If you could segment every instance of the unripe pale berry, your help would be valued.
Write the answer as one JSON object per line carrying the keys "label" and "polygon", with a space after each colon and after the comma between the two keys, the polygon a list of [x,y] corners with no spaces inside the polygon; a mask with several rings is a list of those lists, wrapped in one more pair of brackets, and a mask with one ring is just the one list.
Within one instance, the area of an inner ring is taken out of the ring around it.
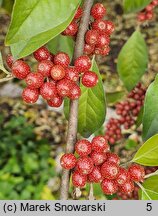
{"label": "unripe pale berry", "polygon": [[67,68],[70,63],[70,59],[67,53],[61,52],[60,52],[54,56],[54,64],[59,65],[60,65],[65,68],[66,66]]}
{"label": "unripe pale berry", "polygon": [[87,140],[83,139],[83,140],[78,141],[75,146],[75,149],[76,153],[82,157],[84,156],[88,156],[91,152],[92,148],[91,147],[91,143]]}
{"label": "unripe pale berry", "polygon": [[30,68],[28,64],[21,60],[18,60],[14,62],[12,66],[12,72],[13,76],[14,76],[19,79],[25,79],[26,77],[30,72]]}
{"label": "unripe pale berry", "polygon": [[60,163],[63,168],[69,170],[75,167],[76,163],[76,161],[77,161],[75,156],[73,156],[75,155],[71,153],[67,153],[63,155],[60,160]]}
{"label": "unripe pale berry", "polygon": [[92,159],[89,157],[81,157],[83,158],[79,158],[76,165],[76,168],[79,173],[83,175],[87,175],[91,173],[93,169],[94,166],[93,163]]}
{"label": "unripe pale berry", "polygon": [[53,99],[54,96],[56,96],[57,92],[56,88],[54,84],[49,82],[47,82],[43,84],[40,89],[40,93],[43,98],[47,100],[49,100]]}
{"label": "unripe pale berry", "polygon": [[98,81],[98,77],[97,74],[91,71],[88,71],[84,73],[82,77],[82,84],[87,87],[91,88],[97,85]]}
{"label": "unripe pale berry", "polygon": [[22,97],[24,101],[24,102],[28,103],[32,103],[31,104],[36,102],[37,101],[39,97],[39,93],[38,89],[31,89],[27,87],[27,88],[24,89],[22,93]]}
{"label": "unripe pale berry", "polygon": [[34,57],[37,61],[48,60],[50,56],[50,54],[47,48],[43,46],[38,49],[33,53]]}
{"label": "unripe pale berry", "polygon": [[26,78],[25,80],[28,87],[34,89],[35,88],[39,88],[43,85],[44,81],[44,78],[42,74],[40,73],[29,73]]}

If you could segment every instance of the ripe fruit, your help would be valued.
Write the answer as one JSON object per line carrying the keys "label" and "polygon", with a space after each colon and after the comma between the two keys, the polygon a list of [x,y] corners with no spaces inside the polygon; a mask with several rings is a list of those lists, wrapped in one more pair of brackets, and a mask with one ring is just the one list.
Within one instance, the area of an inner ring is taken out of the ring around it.
{"label": "ripe fruit", "polygon": [[38,49],[33,53],[34,57],[37,61],[48,60],[48,59],[50,56],[50,54],[47,48],[43,46]]}
{"label": "ripe fruit", "polygon": [[98,3],[94,5],[91,10],[91,17],[92,15],[94,19],[101,19],[105,16],[106,12],[106,8],[102,5],[104,4]]}
{"label": "ripe fruit", "polygon": [[83,175],[87,175],[91,173],[93,169],[94,166],[93,163],[92,159],[88,157],[81,157],[83,158],[79,158],[77,162],[76,167],[78,172]]}
{"label": "ripe fruit", "polygon": [[86,32],[85,39],[86,43],[90,45],[95,45],[97,43],[99,36],[98,32],[95,30],[89,30]]}
{"label": "ripe fruit", "polygon": [[12,55],[10,54],[9,53],[6,57],[6,62],[9,68],[11,68],[14,61],[15,61]]}
{"label": "ripe fruit", "polygon": [[86,156],[90,154],[92,149],[91,148],[91,143],[87,140],[83,139],[83,140],[78,141],[75,146],[75,150],[77,154],[81,156],[81,157]]}
{"label": "ripe fruit", "polygon": [[82,84],[87,87],[91,88],[97,85],[98,81],[98,77],[97,74],[91,71],[88,71],[84,73],[82,77]]}
{"label": "ripe fruit", "polygon": [[107,25],[105,21],[100,19],[96,20],[92,23],[92,29],[98,31],[100,33],[104,33],[106,31],[107,27]]}
{"label": "ripe fruit", "polygon": [[118,155],[114,153],[108,152],[106,154],[108,163],[109,162],[113,162],[117,164],[118,166],[120,163],[120,159]]}
{"label": "ripe fruit", "polygon": [[101,48],[101,50],[104,45],[104,47],[108,45],[109,45],[110,41],[110,37],[106,34],[100,34],[97,41],[96,46],[97,47]]}
{"label": "ripe fruit", "polygon": [[25,79],[26,77],[30,72],[30,68],[28,64],[21,60],[18,60],[14,62],[12,66],[12,72],[13,76],[14,76],[19,79]]}
{"label": "ripe fruit", "polygon": [[69,80],[64,78],[65,79],[63,79],[59,81],[58,81],[56,86],[58,94],[62,97],[65,97],[70,95],[70,90],[73,83],[71,83],[73,82]]}
{"label": "ripe fruit", "polygon": [[44,78],[41,73],[29,73],[26,78],[26,80],[25,80],[28,87],[34,89],[35,88],[39,88],[43,85],[44,81]]}
{"label": "ripe fruit", "polygon": [[61,157],[60,162],[61,166],[65,169],[69,169],[67,170],[74,168],[76,164],[76,160],[77,161],[75,156],[73,156],[75,155],[71,153],[67,153],[65,154]]}
{"label": "ripe fruit", "polygon": [[129,181],[130,180],[130,176],[127,170],[121,167],[119,169],[119,173],[116,179],[116,181],[119,187],[120,186],[121,186],[125,184],[125,182]]}
{"label": "ripe fruit", "polygon": [[74,171],[76,172],[73,172],[72,177],[72,184],[76,187],[84,187],[86,183],[87,179],[87,176],[85,175],[80,174],[78,171]]}
{"label": "ripe fruit", "polygon": [[108,179],[116,179],[119,173],[119,166],[113,162],[104,162],[102,166],[101,167],[101,172],[102,176]]}
{"label": "ripe fruit", "polygon": [[47,82],[43,84],[40,89],[40,93],[43,98],[47,100],[49,100],[53,99],[54,95],[55,97],[57,93],[56,88],[54,84],[49,82]]}
{"label": "ripe fruit", "polygon": [[110,149],[110,148],[106,140],[103,136],[97,136],[93,138],[92,143],[92,150],[96,151],[97,152],[104,152],[105,153],[109,151]]}
{"label": "ripe fruit", "polygon": [[36,102],[37,101],[39,96],[39,92],[38,89],[31,89],[28,87],[24,89],[22,93],[22,97],[25,102],[27,103],[31,103],[31,104]]}
{"label": "ripe fruit", "polygon": [[79,6],[75,14],[74,19],[78,19],[81,18],[82,14],[83,11],[81,7]]}
{"label": "ripe fruit", "polygon": [[129,169],[129,172],[131,180],[138,182],[143,182],[145,174],[145,171],[143,167],[139,165],[135,164],[133,164],[129,167],[128,171]]}
{"label": "ripe fruit", "polygon": [[54,96],[51,100],[47,101],[48,105],[52,107],[60,107],[62,104],[63,100],[60,96],[56,95],[57,96]]}
{"label": "ripe fruit", "polygon": [[128,181],[126,182],[120,187],[119,188],[120,192],[123,193],[127,194],[133,192],[134,190],[134,183],[132,181]]}
{"label": "ripe fruit", "polygon": [[94,167],[92,171],[88,176],[88,180],[89,182],[98,183],[102,181],[102,176],[100,171],[100,167],[99,166],[95,166],[97,167]]}
{"label": "ripe fruit", "polygon": [[54,65],[51,69],[51,77],[55,80],[60,80],[64,78],[65,76],[65,69],[60,65]]}
{"label": "ripe fruit", "polygon": [[108,195],[111,195],[117,192],[118,191],[118,187],[114,180],[106,179],[104,179],[101,184],[101,187],[103,192]]}
{"label": "ripe fruit", "polygon": [[66,76],[65,74],[65,78],[70,80],[76,82],[79,80],[79,75],[78,71],[76,71],[74,67],[67,67],[65,70]]}
{"label": "ripe fruit", "polygon": [[68,67],[68,66],[70,63],[70,59],[68,55],[69,54],[67,54],[63,52],[60,52],[54,56],[54,64],[59,65],[61,65],[63,67]]}
{"label": "ripe fruit", "polygon": [[84,54],[87,55],[93,54],[95,47],[94,45],[85,44],[84,47]]}
{"label": "ripe fruit", "polygon": [[39,62],[37,66],[37,71],[43,75],[45,77],[49,77],[50,76],[51,68],[53,67],[53,63],[49,60],[44,60],[40,62]]}
{"label": "ripe fruit", "polygon": [[78,26],[76,22],[74,21],[72,21],[68,27],[64,30],[62,34],[64,35],[71,36],[75,36],[78,30]]}
{"label": "ripe fruit", "polygon": [[114,32],[115,28],[114,24],[112,23],[114,22],[108,21],[106,19],[105,23],[106,27],[106,33],[108,34],[112,34]]}
{"label": "ripe fruit", "polygon": [[79,98],[81,94],[81,90],[79,86],[75,83],[72,83],[68,97],[72,100],[78,99]]}
{"label": "ripe fruit", "polygon": [[103,164],[107,157],[106,158],[106,153],[103,153],[94,151],[90,154],[90,158],[94,161],[92,162],[96,165],[100,165]]}
{"label": "ripe fruit", "polygon": [[91,61],[89,57],[85,55],[78,57],[75,61],[74,66],[75,64],[75,69],[79,72],[81,73],[84,72],[88,71],[91,67]]}

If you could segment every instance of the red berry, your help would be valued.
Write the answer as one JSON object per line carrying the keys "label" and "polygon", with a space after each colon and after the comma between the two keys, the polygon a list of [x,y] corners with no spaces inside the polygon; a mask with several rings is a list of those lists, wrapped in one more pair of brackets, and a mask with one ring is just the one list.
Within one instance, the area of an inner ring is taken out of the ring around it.
{"label": "red berry", "polygon": [[8,54],[6,57],[6,62],[9,68],[12,68],[12,65],[15,60],[11,54]]}
{"label": "red berry", "polygon": [[75,64],[75,69],[81,73],[84,72],[88,71],[91,67],[91,61],[89,57],[85,55],[78,57],[75,61],[74,66]]}
{"label": "red berry", "polygon": [[83,140],[78,141],[75,146],[75,150],[77,153],[77,154],[81,156],[81,157],[86,156],[90,154],[92,149],[91,148],[91,143],[87,140],[83,139]]}
{"label": "red berry", "polygon": [[55,87],[57,87],[57,91],[60,96],[63,97],[68,97],[70,94],[71,89],[73,84],[73,82],[69,80],[64,78],[64,79],[61,80],[57,82],[57,86]]}
{"label": "red berry", "polygon": [[132,164],[129,168],[129,172],[131,180],[138,182],[143,182],[145,174],[145,171],[143,167],[139,165],[135,164]]}
{"label": "red berry", "polygon": [[130,180],[130,176],[127,170],[121,167],[119,169],[119,173],[116,179],[116,181],[119,187],[120,186],[121,186],[125,184],[125,182],[129,181]]}
{"label": "red berry", "polygon": [[152,3],[148,5],[147,5],[145,9],[146,11],[151,12],[152,11],[154,7]]}
{"label": "red berry", "polygon": [[120,163],[120,159],[118,155],[114,153],[108,152],[106,154],[108,163],[109,162],[113,162],[117,164],[118,166]]}
{"label": "red berry", "polygon": [[63,155],[60,160],[60,163],[63,168],[69,170],[74,168],[76,164],[76,160],[77,161],[75,156],[73,156],[75,155],[71,153],[67,153]]}
{"label": "red berry", "polygon": [[101,184],[101,187],[103,192],[108,195],[111,195],[117,192],[118,191],[118,187],[114,180],[106,179],[104,179]]}
{"label": "red berry", "polygon": [[85,55],[89,55],[93,54],[95,46],[93,45],[85,44],[84,47],[84,53]]}
{"label": "red berry", "polygon": [[69,25],[63,32],[62,34],[68,36],[75,36],[78,30],[78,26],[76,22],[74,21],[72,21]]}
{"label": "red berry", "polygon": [[149,20],[153,19],[154,15],[155,14],[151,11],[149,12],[147,12],[146,15],[146,19]]}
{"label": "red berry", "polygon": [[48,59],[50,56],[50,54],[47,48],[43,46],[41,47],[33,53],[34,57],[37,61],[48,60]]}
{"label": "red berry", "polygon": [[54,65],[51,69],[51,77],[55,80],[60,80],[64,78],[65,76],[65,69],[60,65]]}
{"label": "red berry", "polygon": [[101,47],[96,47],[95,50],[95,54],[97,55],[101,55],[105,56],[109,54],[110,50],[110,47],[108,46],[107,46],[100,48]]}
{"label": "red berry", "polygon": [[105,16],[106,12],[106,8],[102,5],[104,4],[98,3],[94,5],[91,10],[91,17],[92,15],[94,19],[101,19]]}
{"label": "red berry", "polygon": [[96,165],[100,165],[104,163],[107,157],[106,158],[106,153],[103,153],[94,151],[90,154],[90,158],[94,161],[92,162]]}
{"label": "red berry", "polygon": [[54,56],[56,56],[52,53],[50,53],[50,55],[48,59],[49,61],[54,62]]}
{"label": "red berry", "polygon": [[99,166],[95,166],[97,167],[94,167],[92,171],[88,176],[88,180],[89,182],[98,183],[102,181],[102,176],[100,171],[100,167]]}
{"label": "red berry", "polygon": [[104,20],[98,19],[100,20],[95,20],[92,24],[92,29],[95,30],[96,30],[100,33],[104,33],[106,31],[107,27],[107,26]]}
{"label": "red berry", "polygon": [[105,20],[107,21],[105,21],[106,29],[106,33],[108,34],[112,34],[114,32],[115,28],[115,26],[113,22]]}
{"label": "red berry", "polygon": [[119,173],[119,166],[113,162],[104,162],[102,166],[101,165],[101,170],[102,176],[108,179],[116,179]]}
{"label": "red berry", "polygon": [[47,102],[50,107],[60,107],[62,104],[63,100],[60,96],[57,95],[55,96],[50,100],[48,101]]}
{"label": "red berry", "polygon": [[39,62],[37,66],[37,71],[43,75],[45,77],[49,77],[50,76],[51,68],[53,67],[53,63],[49,60],[44,60],[40,62]]}
{"label": "red berry", "polygon": [[94,166],[93,163],[92,159],[88,157],[83,157],[78,159],[76,167],[78,172],[83,175],[87,175],[91,173],[93,169]]}
{"label": "red berry", "polygon": [[61,65],[63,67],[68,67],[68,66],[70,63],[70,59],[68,55],[69,54],[67,54],[63,52],[59,52],[59,53],[55,55],[54,60],[54,64],[59,65]]}
{"label": "red berry", "polygon": [[158,0],[153,0],[152,2],[153,6],[157,6],[158,4]]}
{"label": "red berry", "polygon": [[100,153],[104,152],[105,153],[109,151],[110,149],[110,148],[106,140],[103,136],[97,136],[93,138],[92,143],[92,150],[96,151],[97,152],[102,152]]}
{"label": "red berry", "polygon": [[79,80],[79,75],[78,71],[76,71],[74,67],[67,67],[65,70],[66,73],[65,78],[75,82]]}
{"label": "red berry", "polygon": [[81,95],[81,90],[79,86],[75,83],[74,82],[71,86],[69,96],[68,97],[72,100],[78,99]]}
{"label": "red berry", "polygon": [[34,89],[35,88],[39,88],[43,85],[44,81],[44,76],[43,78],[42,74],[38,73],[29,73],[26,78],[26,80],[25,80],[28,87]]}
{"label": "red berry", "polygon": [[76,172],[73,172],[72,177],[72,182],[73,186],[78,187],[84,187],[86,183],[87,179],[87,176],[85,175],[80,174],[78,171],[74,171]]}
{"label": "red berry", "polygon": [[88,71],[84,73],[82,77],[82,84],[87,87],[91,88],[97,85],[98,81],[98,77],[97,74],[91,71]]}
{"label": "red berry", "polygon": [[30,68],[28,64],[21,60],[18,60],[14,62],[12,66],[12,72],[13,76],[14,76],[19,79],[25,79],[26,77],[30,72]]}
{"label": "red berry", "polygon": [[109,45],[110,41],[110,37],[106,34],[100,34],[97,41],[96,47],[103,48],[101,47]]}
{"label": "red berry", "polygon": [[28,103],[35,103],[37,101],[39,97],[39,93],[38,89],[31,89],[27,87],[27,88],[24,89],[22,93],[22,97],[25,102]]}
{"label": "red berry", "polygon": [[98,32],[95,30],[89,30],[86,32],[85,39],[86,43],[90,45],[95,45],[97,43],[99,36]]}
{"label": "red berry", "polygon": [[75,14],[74,19],[78,19],[81,18],[82,14],[83,11],[81,7],[79,6]]}
{"label": "red berry", "polygon": [[128,181],[126,182],[120,187],[119,188],[120,192],[126,194],[128,194],[134,191],[134,183],[132,181]]}
{"label": "red berry", "polygon": [[54,96],[56,96],[57,92],[56,88],[54,84],[49,82],[47,82],[43,84],[40,89],[40,93],[43,98],[47,100],[49,100],[53,99]]}

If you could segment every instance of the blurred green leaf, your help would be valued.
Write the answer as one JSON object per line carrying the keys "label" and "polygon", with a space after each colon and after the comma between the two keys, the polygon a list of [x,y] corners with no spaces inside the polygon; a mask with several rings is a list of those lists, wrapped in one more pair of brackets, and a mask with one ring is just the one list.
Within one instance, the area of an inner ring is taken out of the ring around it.
{"label": "blurred green leaf", "polygon": [[125,149],[130,150],[134,148],[139,144],[133,140],[129,139],[128,139],[125,144]]}
{"label": "blurred green leaf", "polygon": [[125,95],[125,91],[116,91],[118,92],[106,93],[107,104],[112,104],[112,105],[116,103],[122,99]]}
{"label": "blurred green leaf", "polygon": [[2,8],[3,8],[10,13],[11,13],[13,8],[14,0],[3,0],[1,1],[2,3],[1,4]]}
{"label": "blurred green leaf", "polygon": [[136,124],[137,129],[142,123],[144,110],[144,106],[143,106],[140,111],[137,118],[136,123]]}
{"label": "blurred green leaf", "polygon": [[126,13],[135,12],[136,12],[140,11],[146,7],[152,0],[123,0],[123,4],[124,10]]}

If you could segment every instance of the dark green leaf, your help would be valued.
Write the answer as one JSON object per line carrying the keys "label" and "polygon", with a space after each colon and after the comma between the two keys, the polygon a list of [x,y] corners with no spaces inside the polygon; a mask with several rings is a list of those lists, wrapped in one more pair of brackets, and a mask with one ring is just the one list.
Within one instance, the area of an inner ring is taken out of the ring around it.
{"label": "dark green leaf", "polygon": [[143,140],[146,140],[155,134],[158,133],[158,75],[157,75],[154,82],[150,85],[148,89],[146,94],[144,106],[143,123]]}
{"label": "dark green leaf", "polygon": [[2,9],[3,8],[10,13],[12,12],[13,4],[14,4],[14,0],[2,0],[0,4],[2,5]]}
{"label": "dark green leaf", "polygon": [[114,104],[121,100],[125,95],[125,91],[116,91],[118,92],[106,93],[107,104]]}
{"label": "dark green leaf", "polygon": [[118,59],[117,68],[119,75],[124,84],[127,89],[127,90],[131,91],[136,85],[139,81],[142,76],[145,72],[147,67],[148,61],[148,53],[147,49],[146,44],[142,35],[139,31],[135,31],[125,44],[120,52]]}
{"label": "dark green leaf", "polygon": [[146,7],[152,0],[123,0],[123,4],[124,10],[126,13],[132,12],[136,12],[140,11]]}

